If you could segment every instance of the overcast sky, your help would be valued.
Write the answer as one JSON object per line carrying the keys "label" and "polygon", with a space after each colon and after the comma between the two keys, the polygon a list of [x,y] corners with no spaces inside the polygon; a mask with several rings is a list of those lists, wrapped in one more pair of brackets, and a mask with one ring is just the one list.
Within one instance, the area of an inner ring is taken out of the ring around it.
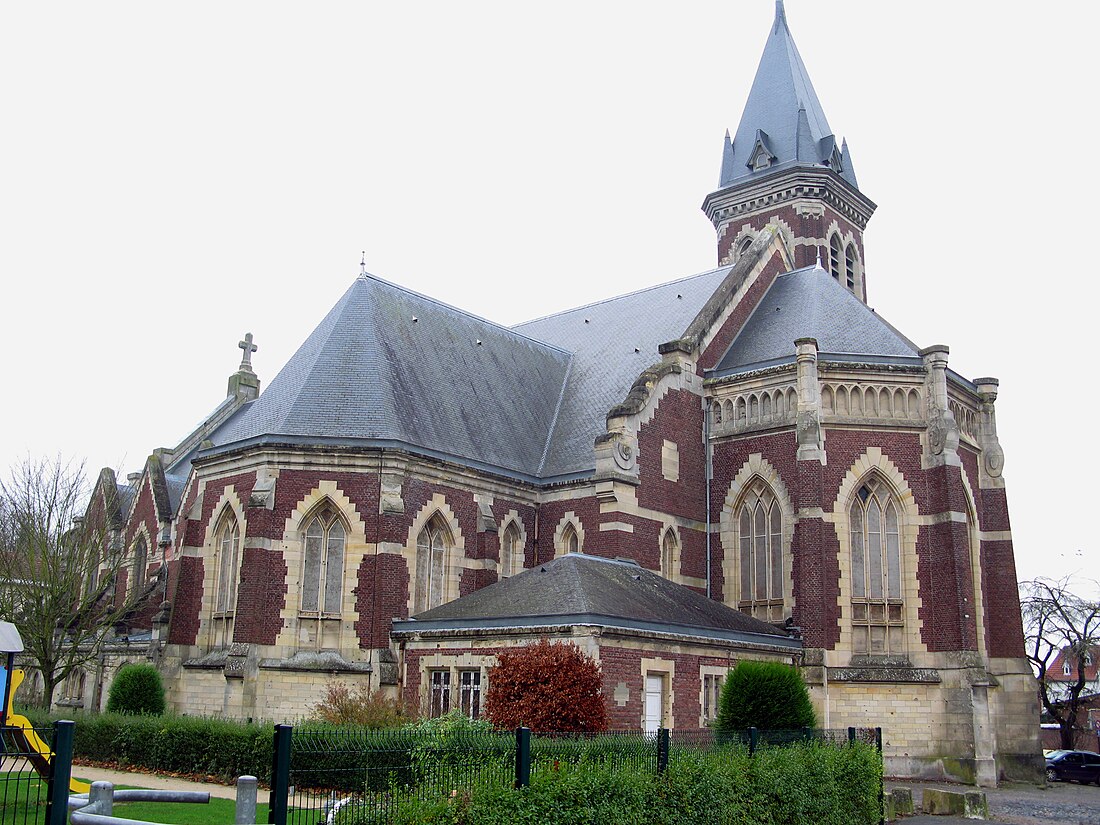
{"label": "overcast sky", "polygon": [[[771,0],[650,4],[634,2],[422,3],[6,3],[0,17],[0,142],[0,269],[5,289],[0,335],[4,356],[0,468],[27,455],[64,454],[125,471],[138,471],[152,448],[173,445],[214,409],[241,357],[236,343],[250,330],[260,348],[252,361],[265,386],[356,276],[362,249],[371,273],[506,325],[705,270],[717,264],[714,231],[698,206],[717,184],[722,136],[737,125],[775,11]],[[1098,293],[1092,247],[1097,176],[1094,153],[1096,3],[787,1],[789,23],[834,133],[847,139],[863,193],[880,205],[865,234],[869,304],[918,344],[947,343],[957,372],[1001,379],[998,413],[1020,576],[1099,575],[1093,501],[1088,410],[1096,408],[1095,349]]]}

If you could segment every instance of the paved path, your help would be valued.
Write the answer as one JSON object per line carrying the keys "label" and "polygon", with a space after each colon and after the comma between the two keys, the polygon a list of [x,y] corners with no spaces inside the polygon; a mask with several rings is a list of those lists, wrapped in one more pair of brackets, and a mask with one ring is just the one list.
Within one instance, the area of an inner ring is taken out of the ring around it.
{"label": "paved path", "polygon": [[[985,790],[989,804],[991,820],[1009,825],[1100,825],[1100,787],[1058,782],[1044,787],[1019,783]],[[962,786],[945,784],[888,782],[887,787],[908,787],[913,790],[914,802],[918,805],[924,788],[930,787],[962,791]],[[906,825],[920,823],[935,824],[974,822],[958,818],[924,817],[898,820]]]}
{"label": "paved path", "polygon": [[[152,789],[161,789],[187,791],[207,791],[213,797],[229,799],[236,799],[236,787],[230,786],[195,782],[172,776],[144,773],[126,772],[114,769],[79,765],[74,763],[72,770],[72,776],[89,782],[102,781],[111,782],[117,786],[124,785]],[[258,801],[266,803],[268,791],[260,787],[258,794]]]}

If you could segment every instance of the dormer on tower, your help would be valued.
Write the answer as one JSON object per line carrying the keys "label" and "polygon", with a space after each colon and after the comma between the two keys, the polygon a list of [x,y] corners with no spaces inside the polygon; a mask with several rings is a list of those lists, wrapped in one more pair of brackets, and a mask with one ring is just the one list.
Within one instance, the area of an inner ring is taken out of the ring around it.
{"label": "dormer on tower", "polygon": [[865,301],[863,232],[876,205],[860,192],[846,141],[839,142],[831,129],[787,25],[783,0],[777,0],[775,19],[734,138],[726,133],[718,190],[707,196],[702,207],[717,229],[719,265],[733,263],[763,227],[776,224],[798,267],[811,266],[816,260],[827,261],[831,275]]}

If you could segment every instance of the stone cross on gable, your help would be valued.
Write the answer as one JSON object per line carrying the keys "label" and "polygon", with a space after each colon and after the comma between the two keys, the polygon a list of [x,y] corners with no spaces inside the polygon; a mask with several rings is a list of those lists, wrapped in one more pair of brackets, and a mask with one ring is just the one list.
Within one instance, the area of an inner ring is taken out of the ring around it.
{"label": "stone cross on gable", "polygon": [[251,371],[252,367],[251,362],[251,354],[257,351],[258,347],[253,342],[253,335],[249,332],[244,336],[244,340],[240,341],[238,345],[243,351],[242,361],[238,369]]}

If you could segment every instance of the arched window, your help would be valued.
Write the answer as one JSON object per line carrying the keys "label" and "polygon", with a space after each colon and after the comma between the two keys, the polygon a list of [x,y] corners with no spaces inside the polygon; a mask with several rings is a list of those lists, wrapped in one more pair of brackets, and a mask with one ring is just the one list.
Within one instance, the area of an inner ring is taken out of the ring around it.
{"label": "arched window", "polygon": [[221,523],[216,533],[217,577],[215,591],[215,603],[214,608],[216,614],[232,614],[235,607],[238,563],[239,529],[238,524],[232,514],[228,514]]}
{"label": "arched window", "polygon": [[1071,675],[1071,667],[1068,661],[1069,660],[1065,660],[1062,667],[1063,675],[1067,676]]}
{"label": "arched window", "polygon": [[573,523],[569,523],[565,528],[562,534],[562,546],[566,553],[575,553],[580,552],[580,542],[578,533],[576,527]]}
{"label": "arched window", "polygon": [[852,606],[853,652],[868,654],[899,654],[904,652],[904,617],[901,568],[899,509],[885,485],[872,478],[861,486],[849,512],[852,564]]}
{"label": "arched window", "polygon": [[854,292],[856,287],[856,278],[858,262],[857,254],[853,244],[847,244],[845,251],[845,267],[847,287]]}
{"label": "arched window", "polygon": [[739,243],[737,251],[737,258],[739,259],[748,252],[752,245],[753,240],[753,236],[747,236]]}
{"label": "arched window", "polygon": [[843,253],[839,237],[835,234],[830,236],[829,249],[829,270],[831,275],[839,281],[841,279],[842,269],[841,271],[842,263]]}
{"label": "arched window", "polygon": [[333,507],[325,506],[309,520],[304,533],[303,571],[300,609],[301,613],[331,615],[338,616],[341,611],[343,589],[346,530]]}
{"label": "arched window", "polygon": [[675,562],[677,546],[677,541],[675,532],[670,528],[664,534],[661,545],[661,560],[660,565],[661,575],[668,579],[672,579],[675,573]]}
{"label": "arched window", "polygon": [[131,574],[132,585],[130,589],[132,597],[136,598],[144,587],[148,560],[148,555],[147,544],[144,536],[140,536],[134,546],[133,555],[133,564]]}
{"label": "arched window", "polygon": [[519,529],[514,521],[509,523],[504,532],[501,542],[501,578],[507,578],[522,570],[523,564],[522,554],[523,550]]}
{"label": "arched window", "polygon": [[416,589],[414,603],[414,612],[419,613],[437,606],[447,601],[446,577],[448,573],[448,551],[453,543],[448,528],[441,518],[436,514],[421,531],[417,538]]}
{"label": "arched window", "polygon": [[780,621],[783,617],[784,578],[782,536],[782,513],[779,503],[768,485],[757,479],[743,500],[737,517],[740,579],[740,597],[738,607],[745,612],[767,621]]}

